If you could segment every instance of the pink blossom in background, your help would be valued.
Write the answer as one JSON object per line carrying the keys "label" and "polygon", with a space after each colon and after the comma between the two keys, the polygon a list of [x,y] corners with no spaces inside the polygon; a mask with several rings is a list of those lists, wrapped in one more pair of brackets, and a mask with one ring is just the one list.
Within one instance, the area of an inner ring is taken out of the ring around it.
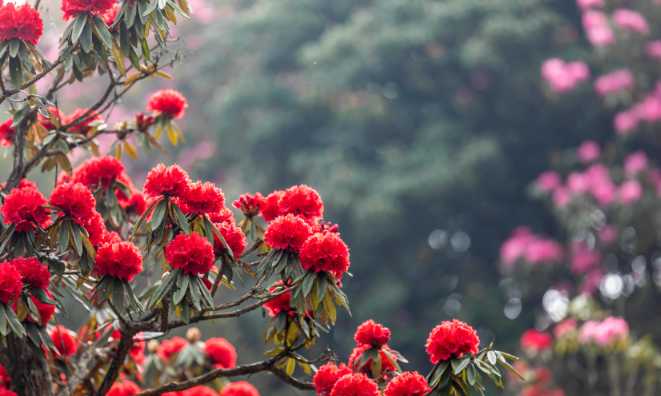
{"label": "pink blossom in background", "polygon": [[560,338],[567,334],[567,333],[575,331],[577,327],[577,320],[573,318],[569,318],[564,320],[557,324],[553,330],[553,333],[556,338]]}
{"label": "pink blossom in background", "polygon": [[594,7],[603,7],[607,4],[605,4],[605,0],[577,0],[577,5],[584,11]]}
{"label": "pink blossom in background", "polygon": [[192,11],[192,18],[197,22],[204,24],[209,24],[217,20],[219,16],[217,12],[213,6],[211,2],[204,0],[189,0],[189,5]]}
{"label": "pink blossom in background", "polygon": [[612,243],[616,240],[617,236],[617,230],[616,226],[612,225],[606,225],[598,231],[598,235],[599,241],[603,244],[607,245]]}
{"label": "pink blossom in background", "polygon": [[634,177],[640,172],[645,170],[648,166],[648,158],[644,151],[638,151],[628,155],[624,161],[624,169],[626,176],[630,177]]}
{"label": "pink blossom in background", "polygon": [[601,183],[591,188],[592,195],[599,205],[606,207],[610,205],[614,202],[616,194],[616,188],[614,184],[610,183]]}
{"label": "pink blossom in background", "polygon": [[610,181],[610,174],[608,169],[605,165],[601,164],[594,164],[585,171],[585,175],[588,181],[591,185]]}
{"label": "pink blossom in background", "polygon": [[634,203],[638,201],[642,197],[643,191],[641,183],[637,179],[625,181],[619,188],[618,191],[618,197],[620,202],[625,205],[629,205]]}
{"label": "pink blossom in background", "polygon": [[549,239],[537,239],[532,241],[531,241],[525,250],[524,257],[525,261],[531,264],[550,263],[562,261],[564,254],[563,249],[556,241]]}
{"label": "pink blossom in background", "polygon": [[584,294],[593,295],[598,289],[600,282],[604,275],[602,268],[598,268],[593,270],[588,273],[580,287],[579,292],[580,294]]}
{"label": "pink blossom in background", "polygon": [[632,31],[637,32],[642,35],[649,35],[649,29],[646,21],[642,15],[634,11],[627,9],[619,9],[614,11],[613,15],[612,15],[614,23],[621,29],[627,31]]}
{"label": "pink blossom in background", "polygon": [[516,263],[523,255],[528,244],[535,239],[535,236],[530,228],[526,226],[521,226],[512,231],[510,237],[500,246],[500,257],[502,262],[508,269],[512,269]]}
{"label": "pink blossom in background", "polygon": [[595,337],[596,343],[603,347],[604,346],[625,340],[628,336],[630,331],[627,323],[622,317],[606,317],[598,326],[598,330]]}
{"label": "pink blossom in background", "polygon": [[652,123],[661,120],[661,98],[657,96],[652,94],[653,95],[647,95],[645,99],[641,102],[637,103],[633,108],[638,118],[646,121]]}
{"label": "pink blossom in background", "polygon": [[652,169],[648,174],[648,180],[655,186],[657,193],[657,194],[661,199],[661,169]]}
{"label": "pink blossom in background", "polygon": [[572,172],[567,179],[567,186],[570,192],[577,194],[580,194],[588,191],[589,186],[587,178],[582,174],[578,172]]}
{"label": "pink blossom in background", "polygon": [[623,111],[616,114],[613,121],[614,125],[614,128],[618,134],[626,134],[637,128],[639,121],[639,119],[635,111],[630,110],[626,111]]}
{"label": "pink blossom in background", "polygon": [[635,82],[634,77],[630,70],[626,69],[621,69],[601,76],[597,78],[594,84],[594,88],[598,95],[603,96],[613,93],[618,93],[626,89],[633,89],[635,86]]}
{"label": "pink blossom in background", "polygon": [[599,11],[593,10],[589,10],[583,14],[582,19],[582,25],[585,30],[588,30],[604,26],[608,26],[608,19],[605,13]]}
{"label": "pink blossom in background", "polygon": [[657,59],[661,59],[661,40],[657,40],[657,41],[650,42],[646,44],[646,52],[649,57]]}
{"label": "pink blossom in background", "polygon": [[600,147],[598,143],[594,141],[584,141],[578,148],[577,153],[577,157],[580,163],[589,163],[594,161],[598,159],[601,153]]}
{"label": "pink blossom in background", "polygon": [[582,20],[582,24],[588,39],[593,46],[602,46],[616,43],[615,36],[608,23],[608,20],[606,16],[603,12],[592,10],[587,10],[583,15]]}
{"label": "pink blossom in background", "polygon": [[541,67],[541,74],[547,81],[553,90],[558,93],[562,93],[570,91],[579,84],[589,78],[589,70],[587,66],[584,62],[571,62],[567,63],[560,59],[556,58],[552,58],[545,61]]}
{"label": "pink blossom in background", "polygon": [[581,327],[579,331],[578,340],[581,345],[584,345],[590,342],[595,342],[596,338],[599,331],[599,327],[600,323],[596,321],[590,320],[584,323]]}
{"label": "pink blossom in background", "polygon": [[550,239],[546,239],[534,234],[529,227],[523,226],[514,230],[506,241],[501,245],[500,252],[501,262],[504,270],[509,271],[513,270],[516,264],[520,259],[524,259],[528,264],[534,265],[544,263],[560,262],[564,256],[563,248],[555,241]]}
{"label": "pink blossom in background", "polygon": [[553,171],[546,171],[538,176],[537,181],[537,185],[539,189],[543,192],[549,192],[561,185],[562,181],[560,176],[557,172]]}
{"label": "pink blossom in background", "polygon": [[594,249],[589,249],[584,242],[578,242],[571,245],[571,271],[576,274],[585,274],[594,268],[599,266],[603,257],[600,252]]}
{"label": "pink blossom in background", "polygon": [[554,189],[553,198],[553,200],[554,204],[558,207],[563,207],[567,205],[570,201],[571,199],[571,194],[570,192],[567,188],[561,187]]}
{"label": "pink blossom in background", "polygon": [[195,146],[182,149],[178,156],[177,163],[185,170],[191,170],[196,163],[210,158],[216,153],[216,148],[214,143],[205,140],[196,144]]}

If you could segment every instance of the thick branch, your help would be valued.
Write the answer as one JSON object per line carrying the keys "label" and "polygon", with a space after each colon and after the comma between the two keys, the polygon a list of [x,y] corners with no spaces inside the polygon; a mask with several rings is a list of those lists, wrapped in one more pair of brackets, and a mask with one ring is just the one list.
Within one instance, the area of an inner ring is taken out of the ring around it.
{"label": "thick branch", "polygon": [[120,342],[117,351],[114,356],[102,383],[100,387],[96,390],[95,396],[102,396],[106,394],[116,379],[133,342],[133,329],[127,327],[121,334]]}
{"label": "thick branch", "polygon": [[288,375],[283,371],[273,366],[271,366],[268,370],[276,376],[285,382],[299,389],[306,390],[315,390],[313,382],[308,382],[299,380]]}

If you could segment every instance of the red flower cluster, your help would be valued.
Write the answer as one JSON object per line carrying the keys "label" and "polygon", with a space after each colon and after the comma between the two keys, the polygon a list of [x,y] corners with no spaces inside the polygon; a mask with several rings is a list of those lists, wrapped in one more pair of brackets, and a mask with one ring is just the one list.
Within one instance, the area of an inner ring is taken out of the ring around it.
{"label": "red flower cluster", "polygon": [[11,118],[6,121],[0,124],[0,145],[3,147],[8,147],[13,144],[14,130],[11,126],[13,123],[13,118]]}
{"label": "red flower cluster", "polygon": [[109,275],[123,280],[132,281],[134,276],[142,271],[142,257],[139,249],[131,242],[123,242],[107,243],[100,247],[97,252],[96,259],[95,268],[99,276]]}
{"label": "red flower cluster", "polygon": [[89,236],[90,242],[95,248],[103,243],[108,242],[108,233],[103,219],[98,212],[94,211],[90,216],[84,219],[81,223],[82,227],[87,231]]}
{"label": "red flower cluster", "polygon": [[[138,332],[133,338],[132,341],[133,341],[129,350],[129,354],[137,364],[143,364],[146,359],[144,352],[146,342],[144,340],[144,335],[142,332]],[[121,332],[118,330],[114,330],[111,335],[112,342],[116,341],[118,342],[121,338]],[[101,335],[97,332],[97,338]]]}
{"label": "red flower cluster", "polygon": [[180,119],[184,117],[185,110],[188,106],[186,99],[180,92],[170,89],[160,90],[155,93],[149,98],[146,110],[149,111],[154,111],[167,117],[168,118],[175,118]]}
{"label": "red flower cluster", "polygon": [[[137,115],[136,113],[135,123],[137,130],[142,131],[140,132],[145,132],[155,123],[156,119],[155,117],[150,115],[148,116],[142,113],[138,113]],[[117,6],[119,5],[118,3]],[[114,15],[113,18],[114,20]]]}
{"label": "red flower cluster", "polygon": [[165,340],[158,346],[157,354],[164,360],[169,362],[170,358],[178,353],[189,345],[188,341],[180,337],[176,336],[169,340]]}
{"label": "red flower cluster", "polygon": [[113,7],[114,1],[112,0],[62,0],[61,11],[64,13],[62,17],[64,21],[70,20],[82,12],[86,12],[91,15],[95,13],[100,15],[104,14]]}
{"label": "red flower cluster", "polygon": [[265,199],[261,193],[257,192],[254,196],[252,194],[246,193],[239,196],[239,198],[232,203],[234,207],[241,210],[245,217],[251,218],[257,215],[260,211],[263,205],[265,205]]}
{"label": "red flower cluster", "polygon": [[77,219],[85,219],[94,213],[96,202],[90,190],[81,183],[68,182],[56,187],[49,198],[50,205],[61,208],[68,215]]}
{"label": "red flower cluster", "polygon": [[227,385],[220,391],[219,396],[259,396],[259,393],[256,388],[249,383],[245,381],[237,381],[239,382],[234,382]]}
{"label": "red flower cluster", "polygon": [[328,396],[339,379],[346,375],[352,375],[353,371],[342,362],[339,367],[332,362],[330,362],[320,367],[313,378],[313,382],[317,395],[321,396],[325,394]]}
{"label": "red flower cluster", "polygon": [[[31,187],[37,190],[37,186],[35,182],[29,181],[24,178],[22,179],[21,179],[19,183],[18,188],[19,189],[26,187]],[[0,191],[4,189],[6,185],[6,182],[4,182],[0,184]]]}
{"label": "red flower cluster", "polygon": [[470,326],[456,319],[451,322],[446,320],[440,325],[436,326],[431,332],[426,345],[426,351],[430,356],[430,361],[435,364],[442,360],[447,360],[453,357],[460,357],[467,353],[477,353],[480,341],[475,330]]}
{"label": "red flower cluster", "polygon": [[134,383],[126,380],[120,383],[118,382],[113,383],[111,387],[106,396],[132,396],[142,393],[141,389]]}
{"label": "red flower cluster", "polygon": [[0,364],[0,380],[1,384],[0,387],[3,386],[9,386],[11,382],[11,378],[10,377],[4,368]]}
{"label": "red flower cluster", "polygon": [[371,319],[359,325],[353,339],[358,343],[359,346],[364,345],[377,346],[379,347],[387,343],[390,339],[391,333],[389,329],[380,324],[375,323],[372,319]]}
{"label": "red flower cluster", "polygon": [[[362,366],[358,367],[360,363],[358,359],[363,352],[373,347],[369,345],[357,345],[353,350],[349,358],[348,362],[348,366],[352,368],[357,372],[371,373],[371,366],[372,358],[368,359]],[[385,350],[387,351],[391,349],[387,345],[383,345],[383,346],[379,353],[382,363],[382,373],[395,372],[396,368],[388,358],[383,351]]]}
{"label": "red flower cluster", "polygon": [[233,212],[228,208],[223,206],[217,213],[211,213],[208,215],[211,222],[214,223],[228,223],[234,225],[236,223]]}
{"label": "red flower cluster", "polygon": [[313,189],[305,185],[291,187],[285,191],[276,191],[269,195],[260,203],[261,209],[261,215],[264,216],[265,221],[272,221],[278,217],[289,214],[301,217],[307,221],[310,225],[316,225],[323,216],[323,203],[319,194]]}
{"label": "red flower cluster", "polygon": [[373,381],[363,374],[354,374],[350,375],[346,375],[339,379],[333,388],[330,396],[381,396],[378,387],[375,381]]}
{"label": "red flower cluster", "polygon": [[427,385],[426,378],[416,372],[404,372],[388,383],[384,393],[385,396],[424,396],[432,390]]}
{"label": "red flower cluster", "polygon": [[31,187],[25,187],[18,189],[13,189],[10,194],[6,196],[3,204],[0,209],[0,213],[5,216],[4,223],[9,224],[14,224],[17,231],[30,231],[32,227],[32,223],[36,223],[42,225],[49,221],[48,211],[42,207],[47,204],[46,198],[36,189]]}
{"label": "red flower cluster", "polygon": [[5,262],[0,263],[0,301],[7,303],[18,298],[21,292],[23,285],[21,278],[21,273],[12,264],[5,261]]}
{"label": "red flower cluster", "polygon": [[[235,257],[240,257],[247,245],[244,235],[240,228],[228,222],[214,224],[225,240]],[[214,254],[219,255],[227,250],[220,240],[214,235]]]}
{"label": "red flower cluster", "polygon": [[281,212],[279,204],[281,199],[284,194],[284,191],[275,191],[267,196],[264,201],[261,205],[261,216],[263,216],[265,221],[270,222],[274,220],[281,215]]}
{"label": "red flower cluster", "polygon": [[112,24],[113,24],[116,16],[120,8],[120,4],[119,3],[115,3],[108,11],[101,15],[102,18],[109,28]]}
{"label": "red flower cluster", "polygon": [[187,173],[176,164],[166,168],[162,163],[151,170],[147,177],[143,190],[147,197],[155,198],[160,196],[171,197],[184,198],[188,192],[190,181]]}
{"label": "red flower cluster", "polygon": [[[291,316],[293,316],[292,308],[290,305],[290,300],[291,292],[289,291],[262,305],[269,311],[269,317],[275,317],[279,313],[283,311],[288,313]],[[282,288],[283,281],[281,280],[274,283],[269,289],[272,294]]]}
{"label": "red flower cluster", "polygon": [[188,213],[198,213],[202,214],[207,213],[216,213],[224,207],[224,195],[220,189],[215,187],[214,183],[207,182],[203,184],[199,181],[196,183],[192,183],[189,185],[187,194],[183,197],[182,202],[186,207]]}
{"label": "red flower cluster", "polygon": [[72,174],[71,181],[80,183],[87,187],[93,191],[98,185],[105,189],[109,187],[114,181],[124,177],[125,168],[119,160],[113,156],[104,156],[102,157],[93,157],[84,161],[73,170]]}
{"label": "red flower cluster", "polygon": [[4,388],[0,388],[0,396],[16,396],[18,395],[14,392],[8,389]]}
{"label": "red flower cluster", "polygon": [[30,284],[31,287],[37,287],[45,289],[50,283],[49,276],[50,278],[50,273],[46,267],[40,264],[37,258],[32,257],[28,258],[18,257],[10,262],[19,272],[21,275],[21,280],[23,284]]}
{"label": "red flower cluster", "polygon": [[236,350],[233,345],[223,338],[211,338],[204,342],[204,349],[209,358],[210,362],[214,365],[214,368],[222,368],[224,369],[236,367],[236,363],[237,355]]}
{"label": "red flower cluster", "polygon": [[194,387],[187,390],[182,391],[178,396],[218,396],[217,392],[211,388],[205,386],[199,385]]}
{"label": "red flower cluster", "polygon": [[[55,306],[47,304],[42,303],[39,301],[32,295],[31,298],[37,309],[38,310],[42,325],[46,326],[50,319],[55,313]],[[12,307],[14,312],[18,313],[17,303],[14,303]],[[31,315],[27,315],[27,320],[31,322],[36,323],[36,321],[31,318]],[[52,299],[52,294],[46,289],[44,289],[49,297]]]}
{"label": "red flower cluster", "polygon": [[[44,117],[41,113],[37,113],[37,119],[40,124],[48,131],[56,129],[56,126],[51,122],[49,118]],[[54,106],[49,106],[48,109],[49,112],[55,114],[55,118],[62,124],[66,119],[66,114]]]}
{"label": "red flower cluster", "polygon": [[541,332],[535,329],[531,329],[523,333],[520,340],[520,345],[522,350],[527,351],[536,352],[550,348],[552,346],[553,338],[551,334],[545,332]]}
{"label": "red flower cluster", "polygon": [[318,226],[318,232],[322,232],[326,231],[337,234],[338,236],[340,235],[339,231],[339,227],[338,224],[333,224],[329,222],[327,222],[321,221]]}
{"label": "red flower cluster", "polygon": [[291,214],[279,217],[269,224],[264,235],[266,240],[264,243],[274,249],[289,249],[299,251],[312,232],[312,228],[301,218]]}
{"label": "red flower cluster", "polygon": [[49,330],[49,334],[57,350],[61,356],[67,356],[75,354],[77,349],[77,341],[75,337],[72,332],[65,328],[64,326],[58,325]]}
{"label": "red flower cluster", "polygon": [[0,7],[0,41],[5,42],[13,38],[17,38],[23,41],[28,42],[33,45],[37,44],[43,33],[43,22],[38,11],[35,10],[30,4],[26,4],[16,7],[14,3],[8,2]]}
{"label": "red flower cluster", "polygon": [[[77,133],[85,135],[89,133],[92,128],[91,123],[96,122],[103,122],[104,120],[102,116],[99,112],[95,110],[87,114],[89,110],[88,108],[82,109],[78,108],[72,113],[62,121],[62,124],[69,124],[77,119],[82,117],[87,120],[83,122],[68,128],[68,133]],[[111,1],[113,0],[90,0],[94,2]],[[81,1],[91,1],[89,0],[78,0]],[[68,0],[64,0],[65,2]]]}
{"label": "red flower cluster", "polygon": [[182,268],[185,275],[192,274],[194,275],[205,274],[209,272],[214,261],[213,249],[206,238],[202,238],[199,234],[194,233],[189,236],[185,234],[180,234],[172,240],[172,241],[165,249],[165,253],[166,261],[171,264],[173,269],[177,269]]}
{"label": "red flower cluster", "polygon": [[312,269],[316,272],[322,271],[331,272],[338,278],[342,279],[342,272],[347,270],[350,264],[348,247],[340,238],[337,233],[325,232],[316,234],[307,239],[301,248],[300,255],[301,264],[304,270]]}

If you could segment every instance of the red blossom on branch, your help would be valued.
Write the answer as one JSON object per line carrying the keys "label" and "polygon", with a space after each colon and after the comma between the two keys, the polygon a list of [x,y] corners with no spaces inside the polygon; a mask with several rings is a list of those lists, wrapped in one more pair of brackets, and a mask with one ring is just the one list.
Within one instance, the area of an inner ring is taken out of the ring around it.
{"label": "red blossom on branch", "polygon": [[38,259],[33,257],[27,258],[21,257],[17,257],[13,261],[9,262],[18,270],[21,275],[21,280],[23,284],[28,284],[32,287],[46,288],[50,283],[50,273],[47,268],[40,263]]}
{"label": "red blossom on branch", "polygon": [[[264,308],[268,310],[270,317],[275,317],[278,313],[283,312],[287,312],[289,316],[294,316],[293,309],[290,305],[290,300],[291,292],[289,291],[264,304]],[[283,285],[283,281],[279,280],[272,285],[268,290],[272,293],[282,290]]]}
{"label": "red blossom on branch", "polygon": [[228,223],[234,225],[236,223],[233,212],[228,208],[223,206],[218,212],[214,213],[210,213],[208,216],[212,223]]}
{"label": "red blossom on branch", "polygon": [[261,205],[261,211],[260,215],[263,216],[265,221],[269,222],[274,220],[278,217],[284,214],[280,209],[280,201],[284,193],[283,191],[275,191],[267,196],[264,201]]}
{"label": "red blossom on branch", "polygon": [[69,182],[56,187],[49,198],[50,205],[63,209],[65,213],[76,219],[84,219],[92,215],[95,210],[96,201],[89,189],[80,183]]}
{"label": "red blossom on branch", "polygon": [[176,336],[169,340],[165,340],[160,344],[158,348],[157,353],[163,360],[168,361],[172,357],[178,353],[183,349],[189,345],[188,341],[180,337]]}
{"label": "red blossom on branch", "polygon": [[520,345],[522,350],[527,351],[536,352],[550,348],[552,346],[553,338],[551,334],[545,332],[541,332],[535,329],[531,329],[523,333],[520,340]]}
{"label": "red blossom on branch", "polygon": [[[348,366],[352,368],[357,372],[371,373],[371,366],[372,360],[371,358],[366,361],[364,361],[362,366],[357,366],[361,363],[358,359],[362,353],[373,347],[369,345],[359,345],[353,349],[348,361]],[[382,363],[382,373],[395,372],[396,368],[393,364],[388,358],[383,351],[389,351],[390,349],[387,345],[383,345],[379,353]]]}
{"label": "red blossom on branch", "polygon": [[0,396],[16,396],[18,395],[14,392],[8,389],[4,388],[0,388]]}
{"label": "red blossom on branch", "polygon": [[[37,120],[43,127],[49,131],[57,129],[55,125],[51,122],[50,118],[44,117],[41,113],[37,113]],[[65,113],[54,106],[49,106],[48,108],[49,112],[54,114],[56,119],[61,125],[65,121],[67,117]]]}
{"label": "red blossom on branch", "polygon": [[[91,123],[96,122],[104,122],[103,116],[99,112],[95,110],[87,114],[89,110],[88,108],[83,108],[85,109],[78,108],[61,122],[63,124],[69,124],[82,117],[86,120],[74,126],[69,127],[68,130],[69,133],[79,133],[85,135],[89,133],[92,128]],[[103,0],[95,0],[98,1],[105,1]]]}
{"label": "red blossom on branch", "polygon": [[224,369],[237,367],[236,366],[237,353],[235,347],[225,339],[220,337],[218,338],[211,338],[204,342],[204,350],[208,356],[211,363],[213,364],[214,368],[222,368]]}
{"label": "red blossom on branch", "polygon": [[209,272],[214,261],[213,249],[208,240],[195,233],[189,236],[185,234],[180,234],[172,240],[172,241],[165,249],[165,253],[166,261],[171,264],[173,269],[177,269],[182,268],[184,275],[194,274],[193,275],[205,274]]}
{"label": "red blossom on branch", "polygon": [[[18,187],[16,188],[21,189],[25,187],[31,187],[38,190],[35,182],[29,181],[24,178],[19,182],[19,183]],[[0,191],[4,189],[6,185],[6,182],[3,182],[0,186]]]}
{"label": "red blossom on branch", "polygon": [[72,177],[73,181],[81,183],[93,191],[99,186],[106,189],[115,181],[119,179],[125,173],[125,168],[119,160],[113,156],[105,156],[101,157],[93,157],[84,161],[73,170]]}
{"label": "red blossom on branch", "polygon": [[83,227],[88,233],[90,242],[92,246],[97,247],[103,243],[108,242],[106,239],[108,236],[104,220],[98,212],[94,211],[91,215],[85,218],[81,223]]}
{"label": "red blossom on branch", "polygon": [[354,374],[351,368],[342,363],[337,367],[334,362],[330,362],[320,367],[314,376],[313,381],[314,387],[317,392],[316,394],[320,396],[324,394],[329,394],[339,379],[346,375]]}
{"label": "red blossom on branch", "polygon": [[446,320],[442,324],[435,327],[430,334],[426,346],[426,350],[430,357],[430,361],[435,364],[442,360],[447,360],[453,357],[460,357],[467,353],[477,353],[480,341],[475,330],[470,326],[465,323],[455,319],[451,322]]}
{"label": "red blossom on branch", "polygon": [[370,379],[365,374],[353,374],[351,375],[346,375],[339,379],[333,388],[330,396],[381,396],[376,382]]}
{"label": "red blossom on branch", "polygon": [[188,107],[185,97],[178,91],[170,89],[160,90],[155,93],[149,98],[146,110],[149,111],[153,111],[163,115],[169,118],[175,118],[179,119],[183,118],[185,111]]}
{"label": "red blossom on branch", "polygon": [[16,300],[20,295],[23,285],[21,278],[21,273],[9,262],[5,261],[5,262],[0,263],[0,300],[4,303],[8,303],[12,300]]}
{"label": "red blossom on branch", "polygon": [[0,7],[0,41],[4,42],[16,38],[36,46],[43,33],[43,22],[38,11],[33,8],[31,4],[24,4],[16,7],[14,3],[8,2]]}
{"label": "red blossom on branch", "polygon": [[78,346],[78,343],[73,333],[62,325],[58,325],[49,330],[49,334],[53,342],[56,349],[61,356],[69,356],[75,354]]}
{"label": "red blossom on branch", "polygon": [[232,205],[243,213],[246,218],[251,218],[257,215],[265,204],[265,198],[258,192],[253,195],[249,193],[241,194],[237,200],[233,201]]}
{"label": "red blossom on branch", "polygon": [[147,197],[171,197],[184,198],[188,192],[190,183],[188,175],[185,171],[175,164],[169,167],[165,167],[164,164],[160,164],[151,170],[147,177],[143,190]]}
{"label": "red blossom on branch", "polygon": [[278,248],[281,249],[300,250],[304,243],[312,233],[312,228],[301,218],[291,214],[279,217],[269,224],[264,235],[266,240],[264,243],[274,249]]}
{"label": "red blossom on branch", "polygon": [[292,214],[303,217],[311,224],[316,224],[323,216],[324,208],[321,196],[312,188],[306,185],[292,186],[284,192],[279,203],[281,213],[288,214]]}
{"label": "red blossom on branch", "polygon": [[359,325],[353,339],[360,345],[381,346],[387,343],[390,339],[391,333],[389,329],[380,324],[375,323],[371,318],[369,320]]}
{"label": "red blossom on branch", "polygon": [[63,20],[67,21],[73,18],[82,12],[86,12],[90,14],[97,14],[102,15],[109,11],[113,6],[115,0],[63,0],[61,6],[61,10],[63,13]]}
{"label": "red blossom on branch", "polygon": [[14,132],[14,128],[12,128],[13,118],[9,118],[8,120],[0,124],[0,145],[3,147],[8,147],[13,144]]}
{"label": "red blossom on branch", "polygon": [[134,383],[130,381],[124,380],[126,381],[114,383],[106,395],[107,396],[133,396],[138,394],[142,392],[140,388]]}
{"label": "red blossom on branch", "polygon": [[249,383],[245,381],[237,381],[239,382],[234,382],[227,385],[220,391],[219,396],[259,396],[259,393],[256,388]]}
{"label": "red blossom on branch", "polygon": [[121,7],[119,3],[115,3],[110,9],[102,15],[101,16],[104,21],[107,25],[109,27],[113,24],[116,16],[118,12]]}
{"label": "red blossom on branch", "polygon": [[196,183],[191,183],[186,194],[182,199],[182,203],[186,208],[188,213],[196,213],[200,214],[213,213],[217,213],[224,205],[224,195],[220,189],[215,187],[214,183],[207,182],[203,184],[199,181]]}
{"label": "red blossom on branch", "polygon": [[338,278],[342,279],[342,272],[348,270],[350,264],[348,247],[340,238],[337,234],[327,232],[315,234],[307,239],[301,248],[300,255],[301,264],[304,270],[308,270],[312,269],[316,272],[322,271],[331,272]]}
{"label": "red blossom on branch", "polygon": [[[55,312],[55,305],[46,304],[42,303],[36,299],[32,294],[31,297],[33,303],[34,303],[39,313],[41,320],[42,325],[46,326],[49,321]],[[12,307],[14,312],[18,313],[18,304],[15,302]],[[30,322],[36,323],[29,314],[26,318]],[[52,294],[46,289],[44,289],[47,295],[52,299]]]}
{"label": "red blossom on branch", "polygon": [[43,206],[47,204],[46,198],[37,190],[31,187],[25,187],[18,189],[13,189],[10,194],[6,196],[3,204],[0,209],[0,213],[5,216],[4,223],[9,224],[14,224],[17,231],[30,231],[32,227],[32,223],[36,223],[42,225],[49,221],[48,212]]}
{"label": "red blossom on branch", "polygon": [[432,390],[427,385],[426,378],[416,372],[405,372],[400,375],[393,378],[393,380],[389,382],[384,392],[384,396],[423,396]]}
{"label": "red blossom on branch", "polygon": [[211,388],[205,386],[199,385],[181,392],[180,396],[218,396],[217,392]]}
{"label": "red blossom on branch", "polygon": [[[235,257],[240,257],[244,251],[247,244],[245,236],[240,228],[227,222],[214,224],[226,242]],[[227,251],[224,244],[214,235],[214,252],[217,256]]]}
{"label": "red blossom on branch", "polygon": [[127,281],[132,281],[134,276],[142,271],[142,257],[139,249],[131,242],[123,242],[107,243],[100,247],[97,252],[96,259],[95,268],[99,276],[109,275]]}

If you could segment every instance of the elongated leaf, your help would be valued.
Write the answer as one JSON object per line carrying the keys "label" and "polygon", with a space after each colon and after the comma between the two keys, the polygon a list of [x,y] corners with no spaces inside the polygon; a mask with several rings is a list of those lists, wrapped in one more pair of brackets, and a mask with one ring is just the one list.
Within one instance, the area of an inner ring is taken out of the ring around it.
{"label": "elongated leaf", "polygon": [[508,363],[506,361],[502,360],[499,359],[498,362],[506,368],[506,369],[514,374],[522,380],[526,381],[525,380],[525,378],[515,369]]}
{"label": "elongated leaf", "polygon": [[152,295],[147,305],[150,308],[152,308],[161,301],[166,292],[169,290],[168,287],[175,276],[179,273],[179,269],[171,271],[167,277],[161,283],[157,289]]}
{"label": "elongated leaf", "polygon": [[[19,59],[15,57],[9,57],[9,63],[10,77],[15,89],[20,90],[22,85],[22,74],[21,63]],[[28,107],[27,105],[23,107]],[[16,123],[16,121],[13,122]]]}
{"label": "elongated leaf", "polygon": [[125,20],[126,26],[127,28],[131,28],[133,26],[137,12],[137,7],[136,2],[130,1],[127,7],[126,11]]}
{"label": "elongated leaf", "polygon": [[327,285],[327,278],[325,273],[321,272],[319,272],[317,278],[317,300],[322,302],[324,298],[327,291],[328,286]]}
{"label": "elongated leaf", "polygon": [[126,57],[128,57],[130,53],[129,33],[126,24],[123,20],[119,25],[119,32],[120,40],[119,42],[122,54]]}
{"label": "elongated leaf", "polygon": [[161,224],[166,213],[167,205],[167,200],[163,199],[156,205],[152,214],[151,221],[151,229],[154,230],[158,228]]}
{"label": "elongated leaf", "polygon": [[98,292],[97,300],[99,304],[105,301],[111,293],[113,288],[114,280],[111,276],[107,275],[102,278],[102,279],[97,288],[97,294]]}
{"label": "elongated leaf", "polygon": [[113,28],[121,21],[124,14],[128,5],[129,1],[123,1],[121,6],[116,15],[113,24],[111,25],[111,29]]}
{"label": "elongated leaf", "polygon": [[158,4],[156,1],[151,1],[149,4],[149,5],[146,10],[142,13],[143,16],[147,16],[150,15],[153,10],[156,9],[156,8]]}
{"label": "elongated leaf", "polygon": [[92,46],[92,28],[90,23],[88,21],[83,27],[80,37],[80,41],[81,47],[84,52],[89,54],[91,52]]}
{"label": "elongated leaf", "polygon": [[140,302],[136,297],[128,281],[123,280],[122,282],[127,295],[129,298],[130,305],[131,305],[133,309],[141,312],[144,311],[144,308]]}
{"label": "elongated leaf", "polygon": [[[201,302],[202,298],[201,293],[200,286],[197,280],[200,279],[196,276],[194,276],[194,278],[190,284],[189,284],[191,300],[196,310],[199,311],[201,310]],[[202,287],[206,287],[203,284]]]}
{"label": "elongated leaf", "polygon": [[176,285],[180,288],[175,292],[174,296],[174,300],[173,302],[176,306],[177,305],[184,299],[187,291],[190,280],[189,279],[189,275],[180,274],[177,284],[181,278],[181,285]]}
{"label": "elongated leaf", "polygon": [[[87,25],[88,14],[84,12],[79,13],[74,22],[72,33],[72,42],[74,43],[78,41],[83,32],[84,27]],[[90,39],[91,42],[91,36]]]}
{"label": "elongated leaf", "polygon": [[138,220],[134,226],[131,236],[131,238],[129,238],[129,240],[133,238],[133,235],[135,235],[139,229],[140,225],[141,225],[152,210],[154,207],[159,201],[154,201],[148,208],[141,216]]}
{"label": "elongated leaf", "polygon": [[4,309],[0,309],[0,333],[4,336],[8,335],[7,320],[6,315]]}
{"label": "elongated leaf", "polygon": [[58,248],[61,252],[65,252],[69,244],[69,229],[68,220],[64,219],[66,220],[63,220],[60,226],[58,238]]}
{"label": "elongated leaf", "polygon": [[113,290],[111,300],[116,309],[120,312],[124,309],[124,296],[125,292],[121,279],[115,278],[113,282]]}
{"label": "elongated leaf", "polygon": [[75,245],[76,252],[77,252],[79,256],[83,254],[82,232],[80,229],[80,226],[76,223],[70,220],[69,224],[71,228],[70,231],[72,233]]}
{"label": "elongated leaf", "polygon": [[124,57],[121,51],[119,46],[116,43],[114,39],[113,38],[112,45],[112,51],[113,57],[117,66],[117,67],[122,74],[122,75],[126,76],[126,72],[124,62]]}
{"label": "elongated leaf", "polygon": [[31,288],[31,293],[40,303],[54,306],[58,304],[57,303],[49,297],[45,290],[39,287],[35,287]]}
{"label": "elongated leaf", "polygon": [[[198,281],[200,288],[199,288],[202,293],[202,297],[206,302],[207,305],[212,308],[213,311],[215,311],[215,307],[213,301],[213,297],[210,292],[203,283],[202,280],[198,279]],[[222,276],[220,273],[218,276]]]}
{"label": "elongated leaf", "polygon": [[188,221],[186,217],[182,211],[176,203],[173,203],[174,210],[177,218],[177,221],[180,227],[186,234],[190,234],[190,231]]}
{"label": "elongated leaf", "polygon": [[459,375],[468,365],[470,362],[470,358],[466,358],[462,359],[458,358],[453,358],[451,361],[452,367],[455,374],[455,375]]}
{"label": "elongated leaf", "polygon": [[302,293],[303,291],[303,296],[308,296],[312,287],[312,286],[317,278],[316,274],[314,271],[310,271],[304,279],[302,284],[301,287],[303,288]]}
{"label": "elongated leaf", "polygon": [[26,334],[24,329],[13,310],[8,304],[2,303],[9,326],[18,338],[22,338]]}
{"label": "elongated leaf", "polygon": [[0,44],[0,58],[3,57],[9,47],[10,43],[10,41],[6,41],[1,43]]}
{"label": "elongated leaf", "polygon": [[17,38],[14,38],[10,40],[9,45],[9,51],[10,57],[14,58],[18,55],[20,48],[21,41]]}
{"label": "elongated leaf", "polygon": [[105,22],[96,14],[92,17],[92,21],[94,25],[96,33],[101,40],[103,44],[106,48],[111,49],[112,47],[112,38]]}

